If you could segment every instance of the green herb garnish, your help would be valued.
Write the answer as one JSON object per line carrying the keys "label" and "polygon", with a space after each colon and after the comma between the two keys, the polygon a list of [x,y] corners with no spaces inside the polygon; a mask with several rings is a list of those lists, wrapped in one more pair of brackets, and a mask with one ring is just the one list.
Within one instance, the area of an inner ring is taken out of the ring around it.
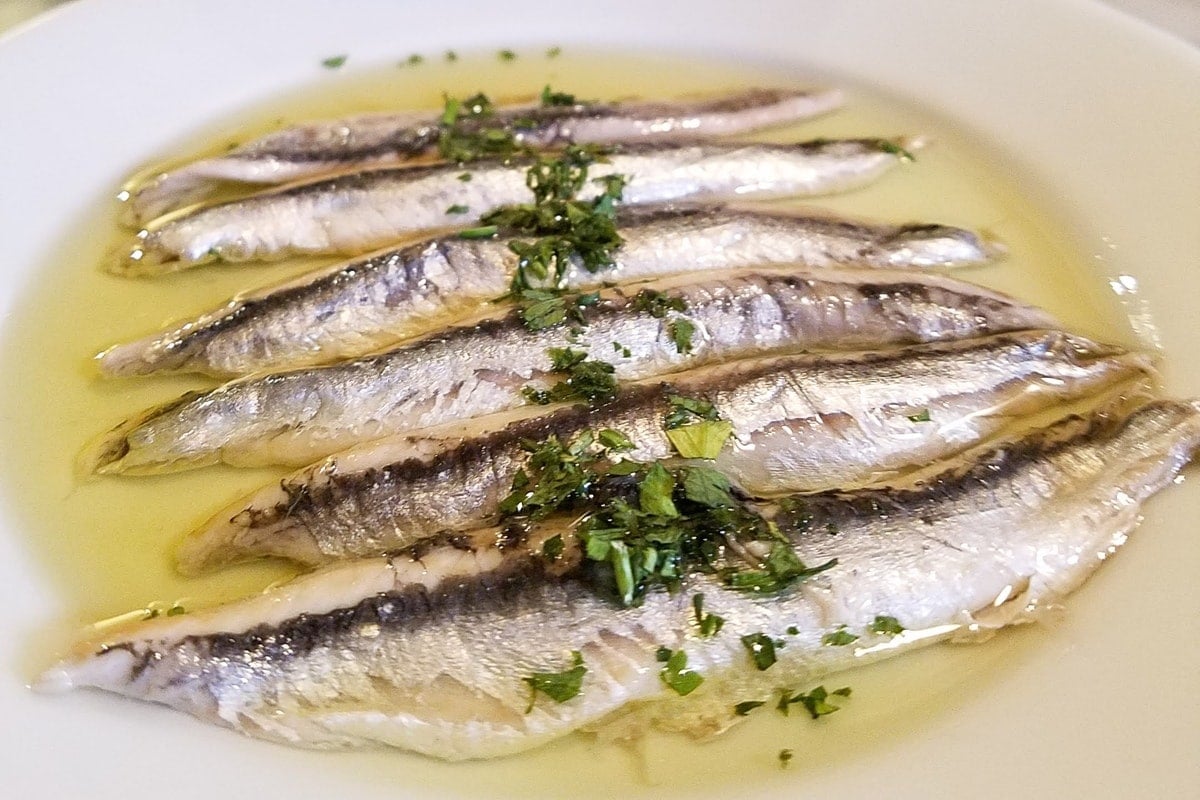
{"label": "green herb garnish", "polygon": [[511,49],[503,49],[498,52],[498,58],[502,61],[511,62],[517,58],[517,54]]}
{"label": "green herb garnish", "polygon": [[825,634],[822,638],[821,643],[826,646],[846,646],[861,638],[857,635],[849,632],[844,625],[836,630]]}
{"label": "green herb garnish", "polygon": [[414,53],[407,58],[405,63],[409,66],[416,66],[424,62],[424,58],[422,55]]}
{"label": "green herb garnish", "polygon": [[771,549],[760,570],[746,570],[734,572],[727,579],[733,588],[761,593],[770,593],[779,591],[798,581],[803,580],[836,566],[837,562],[836,558],[815,567],[808,567],[797,557],[789,544],[781,537],[772,543]]}
{"label": "green herb garnish", "polygon": [[704,595],[699,593],[693,596],[693,608],[696,622],[700,635],[705,638],[709,638],[719,633],[725,622],[724,618],[710,612],[706,613],[704,609]]}
{"label": "green herb garnish", "polygon": [[[776,708],[784,714],[788,715],[788,708],[793,704],[801,704],[814,720],[840,710],[839,706],[833,705],[827,701],[831,694],[821,685],[808,692],[791,695],[788,690],[783,690],[781,698]],[[833,695],[848,697],[850,693],[849,686],[833,691]]]}
{"label": "green herb garnish", "polygon": [[930,422],[931,418],[929,409],[925,408],[918,412],[907,416],[908,420],[915,423]]}
{"label": "green herb garnish", "polygon": [[337,69],[342,67],[346,62],[349,56],[345,55],[337,55],[326,58],[321,61],[322,66],[327,69]]}
{"label": "green herb garnish", "polygon": [[458,54],[453,50],[447,50],[444,55],[445,60],[452,63],[458,61]]}
{"label": "green herb garnish", "polygon": [[616,396],[617,385],[614,376],[615,367],[608,362],[589,360],[586,352],[569,348],[549,348],[548,352],[551,359],[551,371],[567,375],[566,379],[547,390],[538,390],[527,386],[523,391],[528,400],[537,404],[544,404],[582,399],[593,405],[598,405],[611,400]]}
{"label": "green herb garnish", "polygon": [[793,758],[793,751],[790,749],[781,749],[778,754],[778,757],[781,767],[786,767]]}
{"label": "green herb garnish", "polygon": [[579,104],[574,94],[552,91],[550,86],[546,85],[543,89],[540,98],[542,107],[573,106]]}
{"label": "green herb garnish", "polygon": [[551,561],[556,561],[562,555],[565,545],[561,534],[556,534],[543,542],[542,551],[543,556]]}
{"label": "green herb garnish", "polygon": [[669,654],[664,666],[660,671],[660,676],[664,683],[682,697],[688,695],[701,685],[704,677],[687,667],[688,660],[686,652],[682,650],[677,650]]}
{"label": "green herb garnish", "polygon": [[572,651],[572,667],[561,672],[536,673],[522,680],[530,687],[530,699],[526,711],[527,715],[533,710],[538,692],[542,693],[559,703],[563,703],[577,696],[581,692],[583,678],[587,671],[580,651]]}
{"label": "green herb garnish", "polygon": [[561,47],[555,46],[549,48],[546,52],[546,58],[555,58],[561,55],[562,50]]}
{"label": "green herb garnish", "polygon": [[869,627],[871,632],[880,634],[895,635],[902,633],[905,629],[898,621],[895,617],[883,615],[877,615]]}
{"label": "green herb garnish", "polygon": [[492,238],[497,235],[498,229],[496,225],[486,225],[462,230],[457,233],[458,237],[464,239],[481,239]]}
{"label": "green herb garnish", "polygon": [[467,213],[469,210],[468,206],[459,204],[455,204],[448,207],[445,213],[449,215],[458,215]]}
{"label": "green herb garnish", "polygon": [[687,310],[686,302],[682,298],[674,297],[652,289],[642,289],[632,300],[630,307],[634,312],[642,312],[647,313],[656,318],[663,318],[670,311],[682,312]]}
{"label": "green herb garnish", "polygon": [[757,669],[763,672],[776,663],[776,644],[771,638],[760,632],[741,636],[740,640],[748,652]]}
{"label": "green herb garnish", "polygon": [[912,162],[916,160],[912,152],[904,148],[898,143],[888,140],[881,139],[876,141],[876,145],[879,150],[885,153],[896,155],[902,161]]}
{"label": "green herb garnish", "polygon": [[715,459],[731,435],[733,428],[732,423],[724,420],[715,420],[696,423],[667,430],[666,435],[682,458]]}
{"label": "green herb garnish", "polygon": [[705,400],[677,395],[668,395],[669,411],[664,420],[664,427],[668,430],[675,429],[699,421],[714,421],[719,419],[719,415],[714,405]]}
{"label": "green herb garnish", "polygon": [[734,705],[734,713],[739,716],[744,716],[748,715],[750,711],[765,705],[765,701],[744,701]]}
{"label": "green herb garnish", "polygon": [[691,353],[693,336],[696,329],[694,323],[683,317],[672,320],[668,325],[668,332],[679,354],[686,354]]}

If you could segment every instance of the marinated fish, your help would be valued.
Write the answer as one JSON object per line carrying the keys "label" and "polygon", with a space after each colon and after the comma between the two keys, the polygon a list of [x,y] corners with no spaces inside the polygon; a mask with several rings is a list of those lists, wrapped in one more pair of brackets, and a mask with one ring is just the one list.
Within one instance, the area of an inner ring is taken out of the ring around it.
{"label": "marinated fish", "polygon": [[700,279],[688,275],[632,288],[620,287],[603,291],[597,304],[583,311],[587,324],[575,330],[564,325],[531,331],[517,311],[432,335],[378,355],[323,367],[240,380],[206,392],[195,392],[135,416],[100,438],[84,457],[87,470],[99,472],[158,472],[222,462],[237,465],[287,464],[298,466],[364,441],[503,411],[525,405],[527,391],[545,390],[566,376],[552,372],[551,349],[568,350],[613,365],[615,380],[633,381],[749,356],[802,350],[869,349],[890,345],[963,338],[1015,330],[1055,327],[1047,313],[979,287],[930,273],[856,270],[830,272],[789,270]]}
{"label": "marinated fish", "polygon": [[1010,417],[1078,397],[1138,376],[1149,366],[1147,357],[1056,332],[1040,331],[864,353],[790,356],[742,361],[690,372],[667,382],[652,380],[624,387],[614,401],[597,409],[571,405],[499,428],[491,418],[449,426],[444,436],[396,436],[353,448],[297,472],[222,511],[184,542],[177,557],[180,570],[190,573],[263,555],[283,556],[307,564],[393,552],[433,533],[474,528],[493,515],[529,456],[528,444],[554,437],[565,443],[585,430],[615,429],[631,437],[630,460],[645,461],[667,458],[675,451],[663,421],[687,398],[707,402],[730,424],[733,434],[714,464],[751,495],[857,485],[960,452],[1003,429]]}
{"label": "marinated fish", "polygon": [[[112,377],[160,372],[195,372],[224,377],[324,363],[360,356],[463,318],[507,291],[518,260],[507,240],[470,240],[449,236],[356,260],[284,286],[232,299],[228,304],[150,336],[110,348],[97,358],[101,372]],[[619,221],[624,243],[616,252],[614,267],[593,274],[577,263],[568,268],[562,283],[567,290],[592,290],[603,282],[626,283],[686,272],[791,264],[818,267],[845,265],[890,268],[983,264],[1001,252],[1001,247],[970,231],[939,225],[883,225],[813,214],[756,211],[744,208],[690,208],[622,211]]]}
{"label": "marinated fish", "polygon": [[[527,160],[479,161],[465,167],[451,164],[383,168],[302,183],[214,205],[170,214],[144,227],[114,266],[115,273],[152,276],[213,261],[236,262],[276,259],[299,254],[362,253],[418,232],[461,227],[465,207],[472,216],[531,199],[526,182]],[[627,176],[621,202],[632,206],[688,200],[700,201],[805,196],[845,191],[867,184],[904,159],[917,142],[873,139],[819,140],[795,144],[712,144],[659,147],[629,145],[588,168],[589,179],[577,197],[586,201],[601,195],[603,177]]]}
{"label": "marinated fish", "polygon": [[[781,688],[806,690],[829,673],[951,638],[976,638],[1009,624],[1036,620],[1038,609],[1076,588],[1127,539],[1147,498],[1166,486],[1200,446],[1200,402],[1152,402],[1125,418],[1075,419],[1007,443],[925,483],[803,497],[771,512],[796,556],[808,564],[837,563],[795,588],[767,595],[737,591],[717,574],[689,573],[676,592],[650,591],[640,607],[622,607],[583,569],[567,522],[548,521],[532,538],[560,531],[574,555],[563,568],[527,541],[504,547],[501,532],[433,545],[423,551],[335,566],[255,598],[207,611],[145,622],[81,645],[77,654],[45,673],[36,687],[47,692],[90,686],[167,705],[256,737],[302,746],[327,748],[385,744],[447,759],[485,758],[519,752],[585,727],[601,725],[636,705],[641,723],[704,736],[736,723],[735,704],[751,701],[775,705]],[[578,693],[532,697],[527,679],[574,670]],[[706,637],[692,604],[697,593],[725,625]],[[779,640],[772,663],[755,660],[742,638]],[[685,697],[677,676],[691,674]],[[675,660],[660,661],[661,647]]]}
{"label": "marinated fish", "polygon": [[[315,177],[330,172],[389,165],[435,152],[444,129],[441,112],[409,112],[393,114],[372,114],[292,126],[252,140],[221,155],[197,160],[166,171],[157,170],[129,181],[118,197],[126,204],[125,222],[140,225],[166,212],[206,198],[222,186],[237,183],[253,185],[276,184]],[[836,90],[805,91],[756,88],[705,99],[648,102],[594,103],[511,107],[499,110],[485,124],[511,132],[515,142],[541,148],[568,143],[673,142],[738,134],[799,121],[832,111],[841,105],[842,93]]]}

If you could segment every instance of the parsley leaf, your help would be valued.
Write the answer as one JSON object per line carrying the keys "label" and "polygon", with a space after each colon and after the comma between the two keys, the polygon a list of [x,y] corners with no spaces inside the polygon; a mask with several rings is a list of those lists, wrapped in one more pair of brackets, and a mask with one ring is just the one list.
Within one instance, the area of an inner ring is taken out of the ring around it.
{"label": "parsley leaf", "polygon": [[630,304],[631,311],[642,313],[647,313],[656,318],[664,318],[668,311],[682,312],[687,310],[686,302],[681,298],[668,295],[662,292],[650,289],[641,289]]}
{"label": "parsley leaf", "polygon": [[696,422],[697,420],[714,421],[719,419],[719,415],[714,405],[706,400],[671,394],[668,398],[669,410],[664,420],[664,428],[668,430],[678,428]]}
{"label": "parsley leaf", "polygon": [[660,671],[660,676],[664,683],[679,695],[685,696],[691,693],[703,683],[703,677],[687,667],[688,660],[686,652],[681,650],[670,653],[664,666]]}
{"label": "parsley leaf", "polygon": [[693,346],[693,336],[696,329],[694,323],[687,319],[681,317],[673,320],[668,324],[668,332],[679,354],[688,354],[692,352]]}
{"label": "parsley leaf", "polygon": [[778,754],[778,758],[782,767],[786,767],[792,759],[794,755],[792,749],[781,749]]}
{"label": "parsley leaf", "polygon": [[534,403],[543,404],[581,399],[595,405],[610,401],[616,396],[617,386],[614,376],[615,368],[608,362],[589,360],[585,351],[568,348],[548,348],[551,361],[551,371],[566,374],[567,378],[547,390],[538,390],[527,386],[523,391],[526,397]]}
{"label": "parsley leaf", "polygon": [[821,643],[825,646],[846,646],[861,638],[857,635],[849,632],[844,625],[836,630],[825,634],[822,638]]}
{"label": "parsley leaf", "polygon": [[676,517],[680,514],[671,498],[676,485],[675,478],[660,463],[655,463],[647,472],[645,476],[639,483],[639,504],[643,512],[666,517]]}
{"label": "parsley leaf", "polygon": [[908,420],[915,423],[930,422],[931,418],[929,409],[925,408],[920,411],[910,415],[906,415]]}
{"label": "parsley leaf", "polygon": [[751,711],[764,705],[766,701],[744,701],[734,705],[734,713],[739,716],[746,716]]}
{"label": "parsley leaf", "polygon": [[764,568],[760,570],[747,570],[733,572],[727,576],[727,581],[733,588],[760,593],[769,593],[782,590],[797,581],[805,579],[836,566],[837,562],[836,558],[815,567],[807,567],[795,554],[790,545],[783,541],[773,541],[768,557],[764,560]]}
{"label": "parsley leaf", "polygon": [[[798,693],[792,696],[789,690],[782,690],[780,700],[775,708],[785,715],[788,715],[788,710],[791,704],[802,704],[813,720],[840,710],[839,706],[832,705],[828,700],[830,694],[823,685],[815,688],[807,693]],[[851,694],[849,687],[844,687],[831,694],[847,697]]]}
{"label": "parsley leaf", "polygon": [[327,69],[339,69],[345,64],[348,59],[347,55],[342,54],[326,58],[321,61],[322,66]]}
{"label": "parsley leaf", "polygon": [[666,435],[681,457],[688,458],[715,459],[733,432],[732,423],[724,420],[715,420],[691,424],[667,430]]}
{"label": "parsley leaf", "polygon": [[574,94],[552,91],[550,85],[545,85],[541,93],[540,99],[542,107],[571,106],[575,106],[578,102]]}
{"label": "parsley leaf", "polygon": [[731,507],[735,505],[729,480],[724,474],[706,467],[689,467],[683,471],[682,485],[685,497],[693,502],[712,508]]}
{"label": "parsley leaf", "polygon": [[587,671],[580,651],[572,651],[572,667],[562,672],[535,673],[528,677],[522,679],[530,688],[530,700],[526,710],[527,715],[533,710],[538,692],[542,693],[559,703],[563,703],[577,696],[581,692],[583,678]]}
{"label": "parsley leaf", "polygon": [[722,628],[725,622],[724,618],[710,612],[705,614],[704,607],[704,595],[699,593],[693,596],[693,607],[696,621],[701,637],[709,638],[718,634]]}
{"label": "parsley leaf", "polygon": [[749,653],[752,660],[759,671],[764,671],[776,663],[776,655],[775,642],[768,636],[760,632],[741,636],[740,640]]}
{"label": "parsley leaf", "polygon": [[883,615],[877,615],[869,627],[872,633],[895,635],[902,633],[905,629],[898,621],[895,617]]}

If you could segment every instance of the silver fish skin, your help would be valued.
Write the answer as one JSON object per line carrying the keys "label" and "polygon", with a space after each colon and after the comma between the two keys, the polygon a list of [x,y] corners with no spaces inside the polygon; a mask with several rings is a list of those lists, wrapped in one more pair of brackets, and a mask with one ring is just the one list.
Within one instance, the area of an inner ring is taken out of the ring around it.
{"label": "silver fish skin", "polygon": [[863,353],[810,354],[749,360],[692,371],[665,382],[654,379],[622,388],[616,400],[597,409],[572,405],[500,428],[484,419],[451,428],[442,439],[430,435],[389,437],[345,451],[303,469],[221,511],[183,542],[176,557],[179,570],[189,574],[260,556],[282,556],[305,564],[391,553],[437,531],[473,529],[494,515],[529,455],[522,443],[556,437],[565,443],[584,430],[614,429],[627,435],[636,446],[625,456],[638,462],[669,458],[674,451],[662,424],[674,395],[710,400],[733,427],[733,436],[714,463],[751,496],[859,485],[956,454],[1001,431],[1012,417],[1138,378],[1148,366],[1148,357],[1055,332],[1035,331]]}
{"label": "silver fish skin", "polygon": [[[466,206],[473,217],[502,206],[527,202],[531,195],[526,183],[527,160],[515,159],[510,162],[477,162],[465,167],[448,164],[383,168],[297,184],[211,206],[182,210],[156,220],[137,233],[111,269],[121,275],[150,275],[179,270],[213,261],[236,262],[269,260],[304,254],[356,254],[379,248],[411,234],[461,227],[464,214],[449,212],[454,206]],[[905,153],[919,144],[905,139],[900,144],[878,139],[846,139],[783,144],[709,144],[654,147],[629,145],[588,168],[589,180],[577,196],[591,200],[603,191],[597,179],[615,175],[628,176],[621,202],[633,206],[676,201],[709,201],[810,196],[846,191],[867,184],[907,157]]]}
{"label": "silver fish skin", "polygon": [[[523,388],[546,389],[564,376],[551,373],[550,348],[570,348],[613,365],[617,381],[635,381],[744,357],[809,350],[852,350],[971,337],[1016,330],[1057,327],[1045,312],[983,288],[932,273],[874,270],[804,271],[750,272],[728,277],[694,276],[602,291],[599,303],[586,311],[587,325],[574,330],[564,325],[531,332],[516,312],[435,334],[378,355],[339,364],[240,380],[141,412],[101,437],[85,453],[86,471],[103,473],[167,471],[221,462],[241,466],[272,464],[302,465],[365,441],[514,409],[526,404]],[[684,303],[685,311],[638,310],[638,299],[645,288]],[[673,337],[680,321],[695,327],[685,352]]]}
{"label": "silver fish skin", "polygon": [[[91,687],[166,705],[250,735],[299,746],[329,748],[384,744],[446,759],[488,758],[523,751],[582,728],[601,725],[637,703],[642,724],[706,736],[737,723],[733,705],[744,700],[774,701],[781,687],[804,691],[830,673],[949,639],[978,640],[1009,624],[1036,621],[1040,608],[1061,601],[1128,539],[1146,499],[1167,486],[1200,448],[1200,401],[1148,403],[1128,417],[1074,419],[1005,443],[922,484],[803,497],[803,511],[780,512],[775,518],[799,558],[811,566],[836,557],[838,564],[786,592],[767,595],[736,592],[712,574],[689,575],[679,592],[651,591],[641,607],[619,608],[577,569],[557,569],[532,547],[499,548],[494,534],[413,553],[334,566],[255,598],[206,611],[150,621],[82,643],[75,654],[45,673],[35,688],[48,692]],[[531,694],[522,677],[570,668],[572,651],[580,653],[586,668],[579,694],[561,704],[539,696],[527,712]],[[658,647],[681,650],[704,682],[686,698],[674,695],[659,677]],[[758,633],[787,642],[767,670],[756,669],[739,637]],[[726,623],[714,637],[700,636],[691,602],[697,592]],[[893,616],[905,630],[896,636],[872,631],[879,615]],[[821,637],[840,629],[859,638],[847,646],[828,646]]]}
{"label": "silver fish skin", "polygon": [[[435,153],[441,130],[440,111],[365,114],[341,119],[294,125],[247,142],[222,155],[205,158],[133,178],[121,191],[124,223],[138,226],[167,212],[208,198],[216,189],[231,184],[270,185],[317,177],[333,172],[391,165]],[[516,141],[538,148],[571,143],[674,142],[733,135],[801,121],[835,110],[842,104],[842,93],[835,89],[809,91],[762,88],[753,88],[709,98],[611,103],[593,103],[543,107],[525,105],[499,109],[491,124],[512,130]]]}
{"label": "silver fish skin", "polygon": [[[159,372],[194,372],[225,377],[325,363],[361,356],[466,317],[508,290],[517,259],[505,240],[467,240],[449,236],[356,260],[282,286],[234,298],[225,305],[141,339],[113,346],[97,357],[98,368],[106,376],[144,375]],[[1003,253],[1001,246],[971,231],[936,224],[888,225],[807,213],[769,212],[738,207],[623,210],[619,220],[623,240],[612,268],[594,274],[575,263],[563,277],[566,290],[593,290],[603,282],[628,283],[684,273],[789,264],[811,267],[855,266],[898,269],[983,264]]]}

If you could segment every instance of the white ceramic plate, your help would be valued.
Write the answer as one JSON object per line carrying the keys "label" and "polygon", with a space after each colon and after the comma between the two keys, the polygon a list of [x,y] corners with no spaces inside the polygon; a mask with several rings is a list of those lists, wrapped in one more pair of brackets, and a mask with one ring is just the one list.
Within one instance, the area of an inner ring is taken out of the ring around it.
{"label": "white ceramic plate", "polygon": [[[964,128],[1040,197],[1051,197],[1062,227],[1103,276],[1133,275],[1166,351],[1166,386],[1173,395],[1200,395],[1198,307],[1200,293],[1200,53],[1101,6],[1083,2],[764,2],[576,3],[353,3],[330,0],[179,0],[73,4],[0,41],[0,302],[8,315],[70,221],[82,216],[128,169],[213,119],[314,79],[314,64],[335,52],[352,51],[355,64],[387,64],[412,51],[558,45],[682,50],[701,56],[766,61],[799,71],[811,68],[908,98]],[[891,719],[877,697],[871,716],[882,721],[847,753],[784,772],[773,766],[774,751],[758,753],[736,743],[650,750],[646,772],[655,776],[653,758],[683,758],[692,777],[677,784],[650,786],[637,778],[637,759],[578,742],[521,765],[448,766],[406,756],[305,753],[249,741],[162,710],[91,694],[45,699],[23,688],[42,623],[68,615],[13,514],[0,523],[0,770],[6,797],[426,797],[515,795],[562,796],[826,797],[835,791],[854,797],[1179,797],[1200,795],[1200,580],[1200,537],[1194,536],[1200,498],[1194,481],[1155,500],[1141,534],[1070,603],[1069,612],[1030,648],[988,650],[957,660],[964,674],[946,682],[946,704]],[[12,497],[30,489],[18,479],[3,489]],[[724,761],[752,757],[762,768]]]}

